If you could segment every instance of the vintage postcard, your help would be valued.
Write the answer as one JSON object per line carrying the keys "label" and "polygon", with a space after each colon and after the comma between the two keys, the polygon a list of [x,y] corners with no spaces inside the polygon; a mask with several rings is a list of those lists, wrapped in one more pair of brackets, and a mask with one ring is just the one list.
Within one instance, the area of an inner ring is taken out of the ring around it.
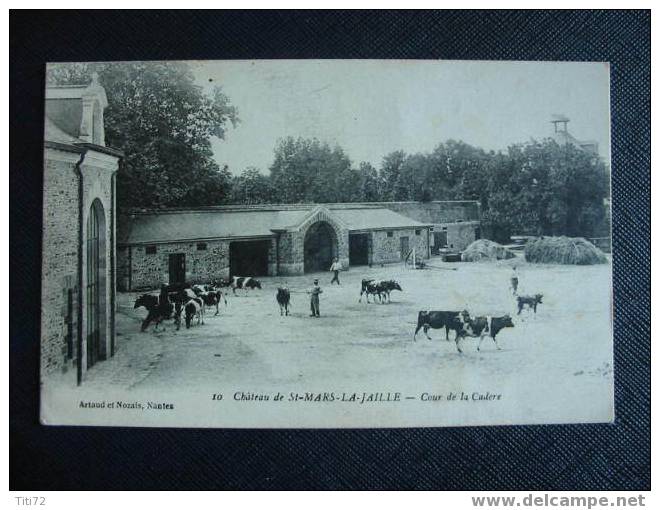
{"label": "vintage postcard", "polygon": [[41,421],[49,425],[270,428],[411,427],[599,422],[613,421],[609,69],[608,63],[366,60],[260,60],[69,63],[48,64],[45,92],[42,305],[41,312]]}

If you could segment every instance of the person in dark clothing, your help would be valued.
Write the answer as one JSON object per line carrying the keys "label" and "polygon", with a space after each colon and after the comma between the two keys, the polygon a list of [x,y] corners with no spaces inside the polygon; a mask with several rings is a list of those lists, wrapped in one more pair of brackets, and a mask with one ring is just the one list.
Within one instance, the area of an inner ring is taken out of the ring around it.
{"label": "person in dark clothing", "polygon": [[161,285],[160,293],[159,296],[158,300],[158,304],[161,308],[164,305],[169,303],[169,296],[167,290],[167,286],[165,285]]}
{"label": "person in dark clothing", "polygon": [[311,317],[320,317],[320,294],[323,292],[319,285],[318,279],[314,279],[314,286],[306,292],[311,295],[310,296]]}

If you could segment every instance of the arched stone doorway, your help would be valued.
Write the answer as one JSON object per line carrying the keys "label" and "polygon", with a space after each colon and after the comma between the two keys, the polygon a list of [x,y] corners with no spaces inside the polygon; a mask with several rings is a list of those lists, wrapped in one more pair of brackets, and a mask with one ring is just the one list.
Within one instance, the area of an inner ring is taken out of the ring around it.
{"label": "arched stone doorway", "polygon": [[91,205],[87,223],[86,248],[86,339],[87,365],[88,369],[98,361],[106,358],[106,257],[106,222],[104,210],[100,200],[96,199]]}
{"label": "arched stone doorway", "polygon": [[333,227],[327,221],[320,221],[311,225],[307,230],[304,241],[304,272],[327,271],[332,263],[333,258],[337,256],[337,236]]}

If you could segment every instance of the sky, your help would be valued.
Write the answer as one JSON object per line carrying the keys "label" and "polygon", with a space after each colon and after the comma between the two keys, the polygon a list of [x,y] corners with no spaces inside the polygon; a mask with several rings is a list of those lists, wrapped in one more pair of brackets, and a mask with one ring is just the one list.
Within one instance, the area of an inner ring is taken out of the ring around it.
{"label": "sky", "polygon": [[213,139],[214,158],[222,166],[227,165],[232,173],[238,174],[251,165],[266,173],[273,160],[273,151],[278,139],[288,136],[314,138],[341,146],[356,166],[364,160],[379,168],[384,155],[397,149],[408,153],[429,152],[439,143],[453,138],[489,150],[503,150],[511,144],[549,136],[554,128],[550,122],[553,113],[570,117],[568,129],[577,139],[597,141],[601,155],[609,162],[609,65],[605,63],[373,60],[258,60],[254,61],[207,61],[191,63],[197,82],[208,89],[219,84],[237,110],[241,121],[235,128],[229,127],[224,140]]}

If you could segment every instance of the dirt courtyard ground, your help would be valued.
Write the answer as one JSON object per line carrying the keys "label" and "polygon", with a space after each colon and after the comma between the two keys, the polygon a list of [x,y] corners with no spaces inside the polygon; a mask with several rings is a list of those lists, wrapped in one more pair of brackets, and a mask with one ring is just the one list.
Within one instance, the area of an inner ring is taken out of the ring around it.
{"label": "dirt courtyard ground", "polygon": [[[551,266],[527,264],[521,259],[491,263],[444,263],[435,257],[427,270],[409,270],[399,264],[382,267],[355,267],[341,273],[341,286],[330,285],[331,272],[292,277],[261,277],[263,289],[227,295],[228,306],[221,305],[218,317],[208,310],[204,325],[176,331],[171,322],[165,331],[138,332],[146,311],[132,309],[137,293],[118,293],[117,350],[114,357],[91,368],[81,387],[88,391],[112,388],[147,393],[171,389],[196,395],[223,390],[228,399],[237,393],[316,391],[394,391],[420,399],[424,391],[431,395],[464,391],[504,395],[497,414],[521,422],[565,421],[588,421],[607,412],[611,404],[613,374],[610,323],[610,265],[586,266]],[[446,342],[443,331],[432,329],[430,342],[421,330],[413,342],[418,311],[425,310],[469,310],[472,315],[511,314],[516,327],[504,330],[499,337],[501,351],[487,338],[478,353],[476,339],[467,339],[459,355],[452,340]],[[361,278],[397,279],[404,291],[393,291],[391,304],[358,303]],[[543,293],[544,297],[536,316],[526,311],[519,317],[508,285],[514,263],[518,269],[521,294]],[[311,318],[306,292],[317,276],[323,289],[320,318]],[[275,299],[276,287],[285,282],[292,291],[291,316],[281,316]],[[472,422],[507,422],[488,418],[491,411],[472,408],[469,415]]]}

